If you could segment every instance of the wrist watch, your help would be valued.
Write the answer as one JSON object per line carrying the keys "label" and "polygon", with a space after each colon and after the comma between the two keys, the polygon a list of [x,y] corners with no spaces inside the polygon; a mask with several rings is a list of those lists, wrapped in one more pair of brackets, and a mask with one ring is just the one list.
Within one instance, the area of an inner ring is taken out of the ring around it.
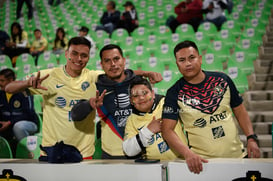
{"label": "wrist watch", "polygon": [[256,134],[252,134],[248,136],[247,137],[247,142],[249,139],[253,139],[258,145],[259,143],[259,142],[258,138]]}

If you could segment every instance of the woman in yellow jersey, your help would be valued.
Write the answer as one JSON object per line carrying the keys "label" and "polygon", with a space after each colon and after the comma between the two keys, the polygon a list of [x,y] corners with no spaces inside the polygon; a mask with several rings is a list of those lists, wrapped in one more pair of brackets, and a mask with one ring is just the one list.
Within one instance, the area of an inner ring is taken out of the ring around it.
{"label": "woman in yellow jersey", "polygon": [[[161,117],[162,109],[164,101],[164,96],[155,94],[149,82],[145,79],[141,77],[136,77],[130,85],[129,88],[130,99],[133,109],[132,113],[128,118],[125,129],[125,135],[123,145],[123,149],[126,155],[131,156],[135,156],[141,154],[141,156],[150,159],[171,160],[177,158],[178,154],[174,152],[169,147],[162,137],[161,132]],[[181,124],[177,122],[175,131],[176,131],[182,141],[186,144],[186,140],[182,130]]]}
{"label": "woman in yellow jersey", "polygon": [[23,53],[29,53],[29,47],[28,36],[27,32],[23,30],[21,26],[18,22],[14,22],[11,26],[11,41],[6,43],[6,47],[4,51],[4,54],[8,55],[10,58],[11,59],[14,57],[18,56]]}

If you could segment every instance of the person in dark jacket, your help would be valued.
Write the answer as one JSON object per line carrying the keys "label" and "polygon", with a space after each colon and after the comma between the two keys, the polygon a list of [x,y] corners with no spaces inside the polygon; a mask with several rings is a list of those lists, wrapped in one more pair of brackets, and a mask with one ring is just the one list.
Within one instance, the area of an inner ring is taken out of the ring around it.
{"label": "person in dark jacket", "polygon": [[[133,71],[129,69],[125,69],[125,59],[122,51],[120,47],[114,44],[110,44],[103,47],[100,52],[101,64],[103,70],[106,73],[99,75],[96,85],[98,91],[97,95],[98,99],[91,98],[90,100],[86,100],[74,105],[71,111],[72,120],[76,121],[80,121],[86,117],[93,109],[97,109],[97,112],[100,118],[101,126],[102,159],[123,159],[127,158],[124,153],[122,147],[125,126],[128,117],[132,112],[129,96],[128,89],[131,82],[135,77],[137,75],[148,77],[151,83],[155,83],[161,81],[163,76],[159,73],[148,71]],[[103,101],[100,100],[99,94],[103,95]],[[95,104],[103,102],[98,107],[93,105]]]}
{"label": "person in dark jacket", "polygon": [[6,138],[9,142],[13,142],[13,137],[15,137],[17,142],[18,142],[25,137],[32,134],[36,133],[38,130],[38,118],[34,108],[33,96],[28,96],[26,92],[22,92],[14,94],[10,94],[4,91],[7,84],[15,80],[15,74],[13,70],[9,69],[4,69],[0,71],[0,89],[1,87],[0,94],[0,136]]}
{"label": "person in dark jacket", "polygon": [[125,10],[122,14],[119,24],[119,27],[127,30],[129,34],[135,30],[138,26],[139,25],[138,20],[137,12],[134,5],[131,1],[127,1],[123,6],[124,6]]}
{"label": "person in dark jacket", "polygon": [[96,29],[97,30],[103,30],[110,34],[115,30],[119,22],[120,18],[120,11],[116,10],[116,5],[114,1],[109,1],[106,6],[107,11],[104,12],[100,20],[101,25],[97,26]]}

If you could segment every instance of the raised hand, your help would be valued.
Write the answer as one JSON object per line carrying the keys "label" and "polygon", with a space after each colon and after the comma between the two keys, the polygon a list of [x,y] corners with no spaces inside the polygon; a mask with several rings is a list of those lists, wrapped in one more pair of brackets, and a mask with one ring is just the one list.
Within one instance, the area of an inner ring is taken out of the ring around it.
{"label": "raised hand", "polygon": [[103,104],[103,100],[107,90],[104,90],[101,95],[99,95],[99,91],[97,89],[96,93],[96,97],[92,98],[90,98],[89,102],[92,108],[95,109],[98,107],[102,106]]}
{"label": "raised hand", "polygon": [[34,76],[29,79],[28,78],[28,83],[29,87],[34,87],[32,88],[38,89],[47,90],[47,88],[42,86],[41,85],[43,81],[49,77],[49,74],[46,75],[42,77],[40,77],[40,72],[39,70],[35,78],[35,76]]}
{"label": "raised hand", "polygon": [[161,119],[155,119],[155,117],[153,117],[153,119],[149,124],[147,127],[151,132],[156,133],[160,132],[161,130]]}
{"label": "raised hand", "polygon": [[147,78],[148,76],[149,81],[153,84],[159,82],[163,80],[163,78],[161,74],[156,72],[149,72]]}

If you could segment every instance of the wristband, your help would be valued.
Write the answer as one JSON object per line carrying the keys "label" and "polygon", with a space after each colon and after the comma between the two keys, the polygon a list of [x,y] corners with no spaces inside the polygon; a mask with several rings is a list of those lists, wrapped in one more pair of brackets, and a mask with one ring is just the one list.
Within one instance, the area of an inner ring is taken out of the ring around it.
{"label": "wristband", "polygon": [[145,150],[146,151],[145,147],[144,146],[142,143],[142,140],[141,142],[140,138],[138,133],[136,136],[136,139],[142,151],[144,151]]}
{"label": "wristband", "polygon": [[247,142],[249,139],[253,139],[259,146],[259,142],[258,138],[256,134],[252,134],[248,136],[247,137]]}

